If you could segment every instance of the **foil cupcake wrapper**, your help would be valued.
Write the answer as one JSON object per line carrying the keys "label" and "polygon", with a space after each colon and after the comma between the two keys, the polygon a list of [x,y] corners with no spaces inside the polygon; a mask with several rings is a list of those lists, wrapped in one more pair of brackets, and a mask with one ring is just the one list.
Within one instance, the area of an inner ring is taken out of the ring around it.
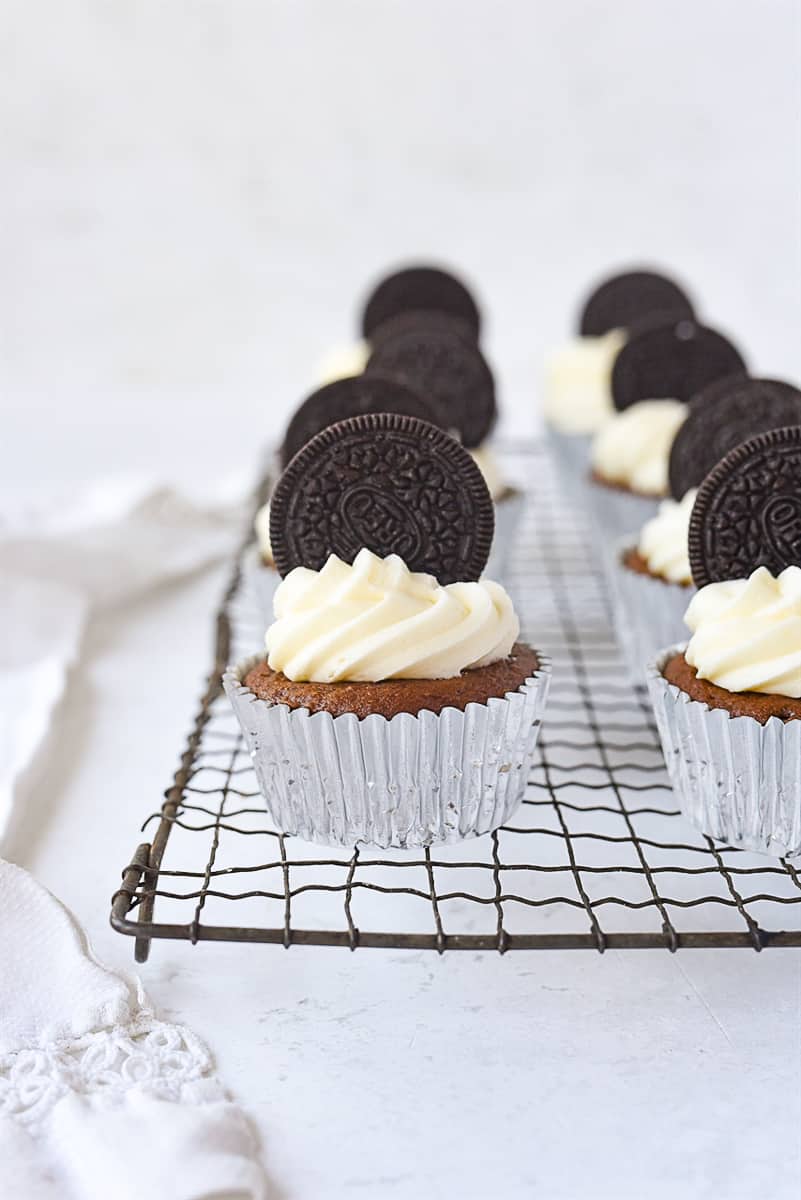
{"label": "foil cupcake wrapper", "polygon": [[557,467],[562,488],[573,502],[583,502],[587,488],[591,446],[594,435],[586,434],[567,433],[548,427],[547,432],[547,443],[551,456]]}
{"label": "foil cupcake wrapper", "polygon": [[664,678],[662,671],[669,658],[687,648],[679,643],[661,652],[648,668],[648,684],[669,776],[680,801],[683,814],[702,833],[733,846],[774,856],[797,857],[801,852],[801,721],[787,721],[772,717],[764,726],[749,716],[732,717],[725,710],[713,709],[689,696]]}
{"label": "foil cupcake wrapper", "polygon": [[637,542],[637,534],[632,534],[613,543],[606,548],[604,564],[617,639],[634,682],[640,684],[644,682],[648,666],[661,649],[687,635],[683,618],[694,591],[692,587],[652,578],[627,568],[622,562],[623,554]]}
{"label": "foil cupcake wrapper", "polygon": [[516,532],[525,507],[526,497],[522,491],[510,489],[508,493],[495,503],[495,528],[491,552],[483,573],[484,577],[497,581],[503,581],[507,570],[514,545]]}
{"label": "foil cupcake wrapper", "polygon": [[246,551],[243,558],[243,575],[245,586],[257,605],[265,629],[274,620],[273,607],[273,598],[281,578],[274,568],[266,566],[261,557],[258,546],[255,542]]}
{"label": "foil cupcake wrapper", "polygon": [[453,842],[490,832],[505,823],[521,803],[530,773],[550,680],[550,664],[541,658],[539,670],[515,692],[458,710],[397,715],[390,720],[376,714],[360,720],[353,714],[335,716],[263,702],[240,682],[244,676],[262,657],[258,655],[226,671],[222,682],[241,725],[268,812],[279,829],[308,841],[328,845],[351,846],[359,842],[382,847],[422,847],[438,842]]}
{"label": "foil cupcake wrapper", "polygon": [[633,529],[640,529],[657,511],[662,497],[645,497],[597,482],[588,476],[585,493],[587,507],[591,523],[602,545],[607,545],[618,541]]}

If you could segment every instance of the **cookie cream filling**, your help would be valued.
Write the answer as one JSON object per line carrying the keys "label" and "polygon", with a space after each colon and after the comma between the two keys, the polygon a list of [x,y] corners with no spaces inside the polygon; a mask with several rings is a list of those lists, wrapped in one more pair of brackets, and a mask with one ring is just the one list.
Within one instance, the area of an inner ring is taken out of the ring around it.
{"label": "cookie cream filling", "polygon": [[664,497],[668,492],[668,465],[670,450],[677,431],[686,418],[688,407],[677,399],[643,400],[615,414],[597,435],[593,443],[591,454],[592,466],[600,478],[643,495]]}
{"label": "cookie cream filling", "polygon": [[468,451],[471,457],[481,472],[493,501],[497,501],[503,493],[508,490],[501,473],[497,458],[486,443]]}
{"label": "cookie cream filling", "polygon": [[463,670],[485,666],[508,657],[519,633],[519,622],[505,588],[491,581],[457,582],[442,587],[432,575],[411,572],[397,554],[381,559],[366,548],[360,551],[351,566],[332,554],[320,572],[299,566],[286,575],[274,597],[275,620],[266,633],[269,666],[293,681],[336,682],[376,682],[393,679],[440,679],[458,676]]}
{"label": "cookie cream filling", "polygon": [[370,347],[368,342],[363,339],[349,345],[336,348],[327,354],[321,363],[318,373],[319,386],[323,386],[341,379],[361,375],[365,369],[370,355]]}
{"label": "cookie cream filling", "polygon": [[595,433],[614,413],[611,391],[611,378],[614,362],[627,337],[623,330],[613,330],[604,335],[577,337],[554,351],[546,362],[543,398],[543,413],[548,423],[559,432],[579,434]]}
{"label": "cookie cream filling", "polygon": [[643,525],[638,544],[638,552],[647,565],[650,572],[670,582],[685,585],[692,585],[692,574],[689,561],[688,536],[690,517],[698,489],[690,489],[679,502],[667,498],[661,503],[657,514]]}
{"label": "cookie cream filling", "polygon": [[258,511],[254,521],[254,529],[261,558],[268,565],[275,565],[270,536],[270,503],[266,502]]}
{"label": "cookie cream filling", "polygon": [[696,668],[698,676],[732,692],[755,692],[801,698],[801,567],[789,566],[776,577],[766,568],[761,566],[746,579],[713,583],[701,588],[693,598],[686,612],[685,621],[692,633],[685,655],[688,663]]}

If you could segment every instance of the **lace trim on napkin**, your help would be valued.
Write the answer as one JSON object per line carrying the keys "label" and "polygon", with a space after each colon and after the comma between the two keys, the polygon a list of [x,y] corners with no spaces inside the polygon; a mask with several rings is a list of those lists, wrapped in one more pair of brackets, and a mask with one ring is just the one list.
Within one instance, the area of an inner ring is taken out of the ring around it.
{"label": "lace trim on napkin", "polygon": [[130,1091],[135,1090],[156,1099],[197,1103],[225,1100],[227,1094],[213,1074],[212,1060],[204,1044],[187,1029],[144,1015],[127,1026],[92,1032],[72,1042],[40,1048],[28,1048],[0,1056],[0,1116],[14,1117],[30,1127],[45,1119],[54,1105],[69,1092],[100,1098],[108,1107],[118,1102]]}

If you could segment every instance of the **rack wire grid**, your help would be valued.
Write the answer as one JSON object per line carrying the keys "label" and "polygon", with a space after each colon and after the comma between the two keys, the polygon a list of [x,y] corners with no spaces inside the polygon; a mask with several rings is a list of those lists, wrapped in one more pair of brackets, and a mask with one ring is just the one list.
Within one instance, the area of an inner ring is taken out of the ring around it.
{"label": "rack wire grid", "polygon": [[801,875],[792,862],[739,851],[700,835],[680,816],[667,776],[646,690],[629,682],[612,626],[604,577],[581,506],[572,504],[543,445],[507,447],[500,457],[509,479],[523,480],[527,499],[506,584],[520,613],[523,638],[553,658],[553,680],[537,757],[523,803],[510,824],[483,838],[422,850],[324,850],[285,835],[271,824],[256,786],[250,758],[219,680],[225,666],[258,650],[266,625],[253,583],[253,547],[244,544],[216,619],[214,666],[176,775],[161,808],[146,819],[142,831],[155,830],[152,841],[140,843],[112,900],[111,924],[120,933],[135,937],[135,959],[145,961],[153,938],[326,946],[466,950],[653,948],[801,946]]}

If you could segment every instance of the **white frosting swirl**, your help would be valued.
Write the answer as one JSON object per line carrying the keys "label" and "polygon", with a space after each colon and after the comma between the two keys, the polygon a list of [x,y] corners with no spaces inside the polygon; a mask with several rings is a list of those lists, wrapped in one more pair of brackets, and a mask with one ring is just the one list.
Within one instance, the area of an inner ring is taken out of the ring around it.
{"label": "white frosting swirl", "polygon": [[616,356],[627,338],[624,330],[613,330],[602,336],[577,337],[552,352],[546,362],[543,397],[543,412],[548,423],[559,431],[578,434],[596,432],[614,413],[610,387],[612,370]]}
{"label": "white frosting swirl", "polygon": [[270,565],[274,565],[274,560],[270,536],[270,503],[268,502],[258,510],[254,522],[254,528],[260,555],[264,562]]}
{"label": "white frosting swirl", "polygon": [[495,502],[508,489],[503,479],[497,459],[490,447],[485,443],[467,452],[479,468],[492,498]]}
{"label": "white frosting swirl", "polygon": [[370,347],[366,340],[360,340],[349,345],[337,347],[328,353],[320,364],[318,375],[319,386],[323,386],[341,379],[360,375],[364,372],[370,353]]}
{"label": "white frosting swirl", "polygon": [[350,566],[332,554],[320,572],[301,567],[293,569],[279,585],[274,598],[275,621],[266,633],[269,666],[295,681],[378,681],[403,678],[432,679],[456,677],[465,669],[483,666],[507,657],[519,633],[519,623],[508,593],[498,584],[490,581],[453,583],[442,587],[431,574],[411,573],[397,554],[382,559],[364,548]]}
{"label": "white frosting swirl", "polygon": [[685,585],[693,583],[689,559],[688,536],[690,517],[698,489],[690,489],[679,502],[669,498],[662,501],[656,515],[643,525],[638,544],[638,550],[652,574],[657,575],[670,582]]}
{"label": "white frosting swirl", "polygon": [[756,692],[801,698],[801,567],[791,565],[775,577],[764,567],[757,568],[749,578],[709,584],[698,591],[687,610],[684,620],[693,633],[686,651],[687,662],[697,670],[698,676],[732,692]]}
{"label": "white frosting swirl", "polygon": [[592,446],[591,459],[593,467],[602,479],[625,487],[636,493],[651,496],[665,496],[668,491],[668,460],[674,438],[687,413],[687,406],[676,399],[643,400],[614,415],[597,435]]}

